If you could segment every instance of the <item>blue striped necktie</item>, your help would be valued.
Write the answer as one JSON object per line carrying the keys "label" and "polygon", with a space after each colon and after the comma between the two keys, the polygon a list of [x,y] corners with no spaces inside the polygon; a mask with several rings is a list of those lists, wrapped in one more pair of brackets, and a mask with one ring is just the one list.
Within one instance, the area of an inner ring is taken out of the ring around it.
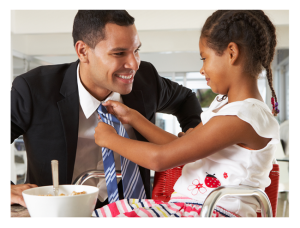
{"label": "blue striped necktie", "polygon": [[[136,199],[145,199],[146,197],[145,191],[138,165],[129,160],[122,156],[121,156],[121,169],[123,190],[123,194],[125,199],[133,198]],[[114,158],[113,151],[107,148],[102,147],[102,153],[104,168],[109,203],[119,200],[119,197],[117,183]],[[108,113],[106,109],[101,103],[97,111],[101,118],[103,122],[112,126],[113,126],[119,135],[124,137],[129,138],[127,133],[124,127],[120,121],[113,115]]]}

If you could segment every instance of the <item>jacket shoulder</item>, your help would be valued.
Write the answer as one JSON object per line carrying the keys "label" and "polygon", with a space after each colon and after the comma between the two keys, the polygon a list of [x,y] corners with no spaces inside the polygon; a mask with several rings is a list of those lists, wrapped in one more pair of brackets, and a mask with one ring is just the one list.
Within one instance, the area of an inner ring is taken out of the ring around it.
{"label": "jacket shoulder", "polygon": [[60,89],[62,83],[67,70],[68,70],[72,63],[71,63],[66,64],[52,65],[40,66],[29,71],[21,75],[16,77],[13,82],[13,86],[17,89],[23,87],[25,82],[33,94],[42,94],[47,91],[49,92],[52,90],[53,92]]}
{"label": "jacket shoulder", "polygon": [[153,72],[157,73],[157,71],[155,67],[150,62],[142,61],[141,60],[141,64],[140,64],[138,72]]}
{"label": "jacket shoulder", "polygon": [[50,65],[40,66],[29,71],[21,75],[20,76],[24,78],[26,81],[29,80],[34,80],[41,77],[47,77],[56,75],[56,76],[61,74],[63,75],[70,66],[73,63],[69,63],[69,64]]}

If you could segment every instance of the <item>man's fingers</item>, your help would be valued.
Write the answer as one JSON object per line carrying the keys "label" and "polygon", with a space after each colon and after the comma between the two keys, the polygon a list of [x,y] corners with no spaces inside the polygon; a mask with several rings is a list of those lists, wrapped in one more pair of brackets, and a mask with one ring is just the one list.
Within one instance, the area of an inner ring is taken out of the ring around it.
{"label": "man's fingers", "polygon": [[194,128],[189,128],[185,133],[183,132],[178,133],[178,137],[181,137],[191,132],[191,130],[192,132]]}
{"label": "man's fingers", "polygon": [[25,201],[24,201],[23,197],[22,192],[27,189],[38,187],[36,184],[21,184],[19,185],[11,185],[11,204],[17,203],[25,207],[26,207]]}
{"label": "man's fingers", "polygon": [[[38,187],[36,184],[24,184],[20,185],[20,188],[19,189],[21,192],[28,189]],[[16,186],[18,186],[17,184]]]}
{"label": "man's fingers", "polygon": [[[25,202],[23,198],[22,191],[18,192],[20,193],[12,193],[11,196],[11,204],[12,204],[16,203],[21,205],[25,207],[26,207],[26,206]],[[26,190],[25,188],[24,190]]]}
{"label": "man's fingers", "polygon": [[27,207],[24,200],[23,196],[22,195],[20,196],[16,196],[15,202],[16,201],[15,203],[17,203],[25,207]]}
{"label": "man's fingers", "polygon": [[27,184],[32,188],[38,187],[36,184]]}

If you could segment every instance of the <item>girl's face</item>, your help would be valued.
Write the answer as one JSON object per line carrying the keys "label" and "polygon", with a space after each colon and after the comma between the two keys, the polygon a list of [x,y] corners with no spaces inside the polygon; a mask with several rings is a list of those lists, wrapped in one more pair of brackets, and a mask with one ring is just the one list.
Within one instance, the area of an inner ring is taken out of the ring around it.
{"label": "girl's face", "polygon": [[200,68],[200,73],[205,76],[207,83],[208,86],[210,86],[213,92],[219,94],[224,94],[222,95],[228,94],[229,86],[228,76],[229,76],[228,64],[229,62],[227,54],[226,49],[222,55],[222,56],[217,55],[215,51],[207,46],[206,43],[206,38],[204,38],[200,37],[199,46],[200,54],[201,58],[203,61],[203,65],[201,69]]}

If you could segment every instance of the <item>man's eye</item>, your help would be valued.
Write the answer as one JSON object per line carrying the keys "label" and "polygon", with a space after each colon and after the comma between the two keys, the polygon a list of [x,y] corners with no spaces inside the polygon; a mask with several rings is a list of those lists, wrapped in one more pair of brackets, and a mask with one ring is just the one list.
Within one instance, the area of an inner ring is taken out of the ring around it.
{"label": "man's eye", "polygon": [[136,53],[140,51],[139,47],[136,51],[135,49],[135,53]]}
{"label": "man's eye", "polygon": [[119,53],[114,53],[114,55],[119,56],[125,55],[124,54],[124,52],[117,52]]}

